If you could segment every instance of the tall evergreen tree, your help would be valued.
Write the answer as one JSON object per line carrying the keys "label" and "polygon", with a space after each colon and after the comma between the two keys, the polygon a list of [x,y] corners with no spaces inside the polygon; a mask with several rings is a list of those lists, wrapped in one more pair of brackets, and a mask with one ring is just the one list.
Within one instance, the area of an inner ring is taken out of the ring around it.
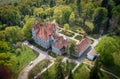
{"label": "tall evergreen tree", "polygon": [[55,5],[55,0],[50,0],[50,7],[54,7]]}
{"label": "tall evergreen tree", "polygon": [[100,70],[100,64],[98,59],[97,59],[94,66],[91,70],[90,75],[90,79],[100,79],[98,74]]}
{"label": "tall evergreen tree", "polygon": [[68,79],[74,79],[72,74],[72,70],[70,70],[68,77]]}
{"label": "tall evergreen tree", "polygon": [[56,61],[56,72],[55,79],[64,79],[63,69],[61,60],[63,60],[61,58],[57,58]]}
{"label": "tall evergreen tree", "polygon": [[120,4],[120,0],[114,0],[117,6],[118,5]]}
{"label": "tall evergreen tree", "polygon": [[80,17],[81,9],[81,0],[77,0],[77,3],[76,1],[78,12],[78,13]]}
{"label": "tall evergreen tree", "polygon": [[69,53],[69,57],[71,57],[73,52],[74,54],[75,52],[75,44],[73,43],[72,42],[69,48],[69,52],[67,53]]}
{"label": "tall evergreen tree", "polygon": [[102,0],[101,5],[103,7],[107,7],[108,5],[108,1],[110,0]]}
{"label": "tall evergreen tree", "polygon": [[98,7],[100,8],[96,8],[94,12],[93,17],[94,18],[93,21],[95,28],[94,29],[94,33],[98,33],[96,34],[101,33],[102,35],[101,29],[103,32],[106,27],[107,17],[108,12],[106,8]]}

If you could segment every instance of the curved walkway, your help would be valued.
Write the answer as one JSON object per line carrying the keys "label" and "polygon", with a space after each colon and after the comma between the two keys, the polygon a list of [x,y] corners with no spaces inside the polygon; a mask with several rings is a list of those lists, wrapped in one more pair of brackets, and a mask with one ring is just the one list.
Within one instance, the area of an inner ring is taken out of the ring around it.
{"label": "curved walkway", "polygon": [[[49,57],[48,56],[46,52],[42,51],[34,46],[30,44],[26,41],[22,43],[24,44],[22,45],[26,45],[32,49],[39,53],[39,55],[36,59],[32,61],[32,65],[31,63],[26,66],[19,74],[18,79],[28,79],[28,72],[37,64],[41,61],[45,59],[47,58],[45,57]],[[49,58],[52,60],[54,60],[54,57],[53,59],[50,55]],[[23,60],[23,62],[24,62],[24,61]]]}

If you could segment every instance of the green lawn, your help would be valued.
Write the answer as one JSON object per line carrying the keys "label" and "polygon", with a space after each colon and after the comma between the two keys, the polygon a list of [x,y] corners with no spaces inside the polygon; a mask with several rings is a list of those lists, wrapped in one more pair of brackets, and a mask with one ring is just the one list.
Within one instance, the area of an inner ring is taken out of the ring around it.
{"label": "green lawn", "polygon": [[66,32],[63,30],[60,32],[65,35],[70,37],[74,36],[74,33],[68,32]]}
{"label": "green lawn", "polygon": [[35,75],[40,72],[51,63],[50,62],[49,60],[43,60],[37,64],[29,73],[28,77],[29,79],[33,79],[35,77],[33,76],[37,76]]}
{"label": "green lawn", "polygon": [[16,56],[17,59],[17,63],[12,66],[13,73],[13,77],[15,77],[12,79],[17,79],[17,77],[19,73],[24,67],[30,63],[30,61],[34,60],[38,55],[38,53],[37,53],[30,48],[26,46],[22,46],[20,49],[20,51],[19,55]]}
{"label": "green lawn", "polygon": [[82,36],[78,35],[75,37],[75,39],[80,40],[82,39]]}
{"label": "green lawn", "polygon": [[[90,71],[90,70],[87,65],[83,64],[82,63],[74,73],[73,75],[74,79],[82,79],[80,78],[85,79],[89,79]],[[116,79],[107,74],[103,72],[102,71],[100,75],[100,72],[99,75],[100,79]]]}
{"label": "green lawn", "polygon": [[[55,71],[56,73],[55,68],[55,64],[50,68],[49,67],[48,72],[44,72],[42,75],[37,78],[38,79],[55,79]],[[76,64],[74,63],[70,63],[70,68],[73,69],[74,68]],[[64,71],[65,71],[66,66],[65,65],[67,64],[63,63],[63,65]],[[64,73],[65,77],[67,75],[65,74],[69,72],[65,72]]]}

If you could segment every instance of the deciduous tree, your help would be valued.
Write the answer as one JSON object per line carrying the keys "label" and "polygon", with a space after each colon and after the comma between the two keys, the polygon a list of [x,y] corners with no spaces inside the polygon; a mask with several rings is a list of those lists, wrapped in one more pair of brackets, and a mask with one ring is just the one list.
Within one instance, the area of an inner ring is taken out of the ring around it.
{"label": "deciduous tree", "polygon": [[96,8],[93,15],[93,19],[94,21],[93,22],[95,27],[94,28],[94,33],[98,33],[96,34],[101,33],[101,30],[103,30],[103,32],[106,27],[107,19],[108,19],[107,16],[108,12],[106,8],[98,7],[100,8]]}
{"label": "deciduous tree", "polygon": [[69,28],[69,24],[64,24],[64,31],[67,32],[68,32]]}

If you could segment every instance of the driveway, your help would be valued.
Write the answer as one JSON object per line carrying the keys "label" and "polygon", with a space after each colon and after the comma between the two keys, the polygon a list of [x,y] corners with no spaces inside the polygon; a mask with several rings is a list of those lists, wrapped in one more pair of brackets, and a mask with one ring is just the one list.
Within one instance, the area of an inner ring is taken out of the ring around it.
{"label": "driveway", "polygon": [[[32,65],[31,63],[26,66],[19,74],[18,79],[28,79],[28,72],[37,64],[41,61],[47,58],[49,58],[51,61],[55,59],[50,56],[48,56],[46,52],[42,51],[34,46],[30,44],[26,41],[22,43],[24,44],[22,45],[26,45],[37,52],[38,54],[39,52],[39,55],[36,59],[32,61]],[[23,62],[24,62],[24,61],[23,60]]]}

